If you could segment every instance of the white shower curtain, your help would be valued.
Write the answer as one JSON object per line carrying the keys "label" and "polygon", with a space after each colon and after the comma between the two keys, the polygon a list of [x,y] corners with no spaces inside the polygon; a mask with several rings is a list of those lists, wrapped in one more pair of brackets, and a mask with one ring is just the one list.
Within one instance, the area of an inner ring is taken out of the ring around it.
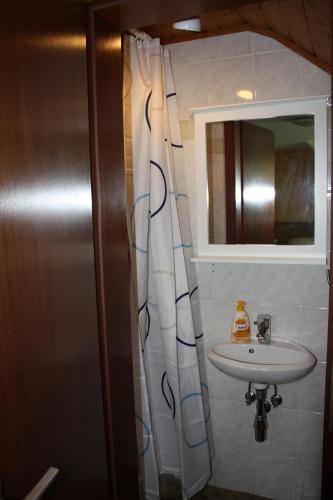
{"label": "white shower curtain", "polygon": [[158,39],[153,40],[145,34],[138,34],[135,38],[130,36],[130,57],[127,86],[130,92],[133,176],[134,180],[134,200],[131,217],[131,235],[136,267],[139,344],[137,387],[136,394],[137,425],[140,457],[142,461],[146,499],[159,499],[158,475],[162,473],[173,474],[181,479],[183,499],[190,498],[204,486],[211,476],[210,453],[209,398],[204,363],[203,335],[200,322],[198,293],[193,266],[191,262],[192,247],[183,153],[178,117],[176,96],[168,51],[163,50]]}

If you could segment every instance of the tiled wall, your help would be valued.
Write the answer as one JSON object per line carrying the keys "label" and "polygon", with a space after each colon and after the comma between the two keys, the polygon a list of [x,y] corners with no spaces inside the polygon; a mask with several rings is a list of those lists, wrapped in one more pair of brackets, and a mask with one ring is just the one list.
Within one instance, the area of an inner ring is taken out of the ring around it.
{"label": "tiled wall", "polygon": [[[241,298],[247,301],[251,321],[260,313],[270,313],[272,317],[272,334],[295,338],[310,348],[318,358],[318,363],[312,374],[298,382],[279,387],[284,400],[282,407],[272,410],[269,416],[268,440],[264,443],[255,443],[253,430],[254,406],[246,407],[243,403],[246,384],[224,375],[207,363],[212,409],[212,419],[216,450],[212,483],[218,486],[283,500],[319,500],[321,461],[325,372],[328,290],[324,266],[249,264],[204,264],[197,264],[203,324],[207,348],[218,340],[229,336],[236,301]],[[253,99],[258,101],[326,94],[330,93],[330,77],[323,72],[271,39],[250,33],[241,33],[178,44],[170,45],[176,87],[179,105],[191,206],[192,225],[195,242],[196,226],[196,194],[193,125],[188,108],[217,104],[230,104],[244,101],[237,93],[242,90],[252,91]]]}

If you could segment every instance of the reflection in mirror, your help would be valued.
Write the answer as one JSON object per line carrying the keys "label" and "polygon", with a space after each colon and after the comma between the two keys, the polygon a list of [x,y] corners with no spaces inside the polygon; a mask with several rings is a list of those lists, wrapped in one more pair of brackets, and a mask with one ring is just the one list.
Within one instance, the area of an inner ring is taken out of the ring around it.
{"label": "reflection in mirror", "polygon": [[314,245],[314,115],[304,115],[282,116],[260,119],[206,123],[207,166],[209,209],[209,244],[265,244],[288,245]]}

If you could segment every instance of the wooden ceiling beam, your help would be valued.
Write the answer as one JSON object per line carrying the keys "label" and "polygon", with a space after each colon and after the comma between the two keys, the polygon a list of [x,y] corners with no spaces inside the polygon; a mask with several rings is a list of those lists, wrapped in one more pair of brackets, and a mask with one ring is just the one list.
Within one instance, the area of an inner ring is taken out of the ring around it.
{"label": "wooden ceiling beam", "polygon": [[310,32],[308,27],[303,0],[279,0],[281,11],[281,17],[290,20],[294,20],[294,22],[289,22],[290,37],[289,37],[291,41],[308,52],[315,54],[311,40]]}
{"label": "wooden ceiling beam", "polygon": [[303,0],[304,8],[315,55],[322,59],[325,59],[328,63],[331,59],[331,38],[331,23],[328,21],[331,20],[332,23],[331,0],[320,0],[320,10],[317,6],[317,3],[312,0]]}
{"label": "wooden ceiling beam", "polygon": [[172,22],[192,17],[196,17],[201,15],[220,10],[229,9],[234,9],[242,6],[262,3],[269,0],[167,0],[94,0],[88,5],[95,10],[100,10],[103,17],[119,29],[123,31],[133,28],[150,25],[168,22]]}
{"label": "wooden ceiling beam", "polygon": [[249,5],[243,6],[236,8],[237,12],[243,20],[244,23],[263,27],[264,28],[268,28],[263,12],[261,8],[261,2],[257,5]]}
{"label": "wooden ceiling beam", "polygon": [[233,9],[225,9],[225,10],[212,13],[210,15],[216,22],[217,26],[221,28],[225,28],[231,26],[239,25],[242,23],[242,19],[237,12],[237,10]]}
{"label": "wooden ceiling beam", "polygon": [[291,39],[289,27],[287,19],[283,16],[281,6],[281,0],[271,0],[263,3],[261,7],[267,23],[270,29],[282,34],[285,38]]}

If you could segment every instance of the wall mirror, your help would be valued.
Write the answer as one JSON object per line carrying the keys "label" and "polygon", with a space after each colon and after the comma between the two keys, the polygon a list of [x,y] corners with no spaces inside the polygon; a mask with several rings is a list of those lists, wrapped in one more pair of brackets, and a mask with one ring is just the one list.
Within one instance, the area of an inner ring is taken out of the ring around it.
{"label": "wall mirror", "polygon": [[216,259],[252,261],[259,260],[325,263],[326,245],[327,190],[327,139],[326,98],[315,98],[273,102],[192,110],[194,114],[196,155],[198,224],[197,231],[198,258],[207,260]]}

